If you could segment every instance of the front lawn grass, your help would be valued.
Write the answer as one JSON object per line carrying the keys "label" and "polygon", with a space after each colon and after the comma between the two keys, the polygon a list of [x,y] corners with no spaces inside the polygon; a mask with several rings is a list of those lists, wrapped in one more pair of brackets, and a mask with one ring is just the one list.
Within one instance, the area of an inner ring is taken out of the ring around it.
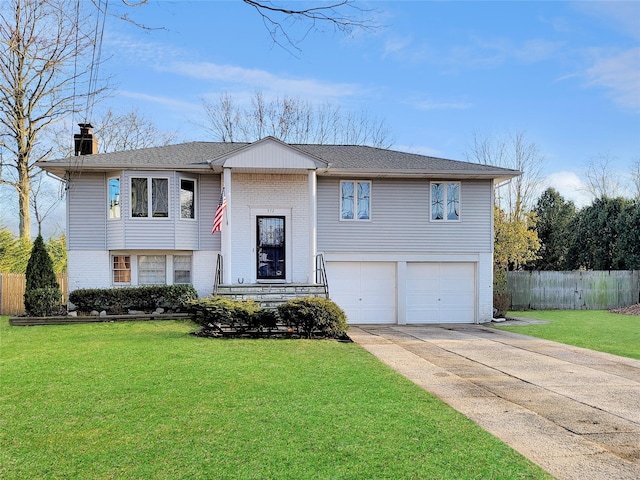
{"label": "front lawn grass", "polygon": [[616,314],[601,310],[558,310],[542,311],[508,311],[508,317],[522,317],[546,320],[550,323],[518,326],[497,326],[496,328],[524,334],[599,351],[636,359],[640,359],[640,316]]}
{"label": "front lawn grass", "polygon": [[311,340],[214,340],[187,335],[197,327],[189,321],[133,322],[33,327],[10,327],[5,316],[0,321],[0,479],[307,479],[423,479],[494,479],[552,478],[543,471],[460,414],[375,359],[356,344]]}

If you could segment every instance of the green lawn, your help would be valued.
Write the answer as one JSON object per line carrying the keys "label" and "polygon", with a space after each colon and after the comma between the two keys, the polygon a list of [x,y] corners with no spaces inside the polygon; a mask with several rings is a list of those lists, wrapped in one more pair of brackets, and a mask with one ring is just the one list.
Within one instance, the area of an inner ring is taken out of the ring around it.
{"label": "green lawn", "polygon": [[186,321],[112,323],[37,327],[9,327],[7,317],[0,317],[0,478],[5,479],[314,479],[423,479],[510,479],[552,478],[481,428],[384,365],[355,344],[304,340],[212,340],[187,335],[195,326]]}
{"label": "green lawn", "polygon": [[616,314],[605,311],[583,310],[556,310],[552,311],[510,311],[507,316],[532,318],[550,321],[549,323],[520,326],[497,326],[496,328],[524,334],[599,351],[610,353],[631,358],[640,359],[640,316]]}

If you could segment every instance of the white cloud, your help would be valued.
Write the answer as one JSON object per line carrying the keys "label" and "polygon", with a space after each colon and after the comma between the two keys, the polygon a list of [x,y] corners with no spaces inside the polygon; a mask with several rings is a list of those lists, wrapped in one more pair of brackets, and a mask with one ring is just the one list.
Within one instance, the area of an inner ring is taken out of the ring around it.
{"label": "white cloud", "polygon": [[608,89],[615,103],[624,108],[640,110],[640,46],[625,51],[613,54],[609,52],[604,53],[600,51],[595,52],[593,65],[587,69],[586,74],[590,85],[596,85]]}
{"label": "white cloud", "polygon": [[116,93],[124,97],[141,100],[169,107],[176,110],[186,111],[202,111],[202,105],[182,101],[169,97],[149,95],[145,93],[128,91],[124,90],[120,90]]}
{"label": "white cloud", "polygon": [[592,203],[592,197],[588,190],[586,185],[575,172],[561,171],[552,173],[545,177],[541,183],[541,187],[543,191],[551,187],[558,191],[566,201],[572,201],[580,208]]}
{"label": "white cloud", "polygon": [[582,0],[573,2],[573,7],[583,12],[604,22],[608,22],[617,30],[636,39],[640,39],[640,2],[634,1],[584,1]]}
{"label": "white cloud", "polygon": [[395,145],[391,148],[394,150],[411,153],[428,156],[437,157],[441,157],[441,153],[438,150],[428,146],[418,145],[411,146],[407,145]]}
{"label": "white cloud", "polygon": [[298,79],[278,76],[267,71],[259,69],[250,69],[234,65],[221,65],[209,62],[176,62],[161,69],[174,73],[203,80],[226,82],[235,85],[241,84],[253,88],[267,88],[271,91],[282,92],[292,96],[303,95],[318,98],[335,98],[351,96],[363,93],[363,89],[359,85],[347,83],[332,83],[322,82],[315,79]]}

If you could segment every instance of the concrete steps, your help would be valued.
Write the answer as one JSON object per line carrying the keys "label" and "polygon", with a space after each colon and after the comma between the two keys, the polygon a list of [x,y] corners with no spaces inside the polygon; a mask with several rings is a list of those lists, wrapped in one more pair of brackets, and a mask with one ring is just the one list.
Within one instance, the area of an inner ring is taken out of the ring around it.
{"label": "concrete steps", "polygon": [[311,296],[316,297],[326,297],[325,289],[324,285],[310,284],[259,283],[259,284],[225,285],[218,285],[216,291],[216,295],[228,298],[234,300],[254,300],[264,308],[275,308],[280,304],[294,298]]}

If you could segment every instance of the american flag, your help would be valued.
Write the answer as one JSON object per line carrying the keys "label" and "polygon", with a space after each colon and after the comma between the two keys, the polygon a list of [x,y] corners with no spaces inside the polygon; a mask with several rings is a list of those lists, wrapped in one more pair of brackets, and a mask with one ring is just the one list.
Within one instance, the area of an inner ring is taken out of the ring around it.
{"label": "american flag", "polygon": [[225,191],[223,187],[221,194],[219,202],[215,214],[211,234],[221,230],[222,223],[224,211],[226,208],[226,200]]}

